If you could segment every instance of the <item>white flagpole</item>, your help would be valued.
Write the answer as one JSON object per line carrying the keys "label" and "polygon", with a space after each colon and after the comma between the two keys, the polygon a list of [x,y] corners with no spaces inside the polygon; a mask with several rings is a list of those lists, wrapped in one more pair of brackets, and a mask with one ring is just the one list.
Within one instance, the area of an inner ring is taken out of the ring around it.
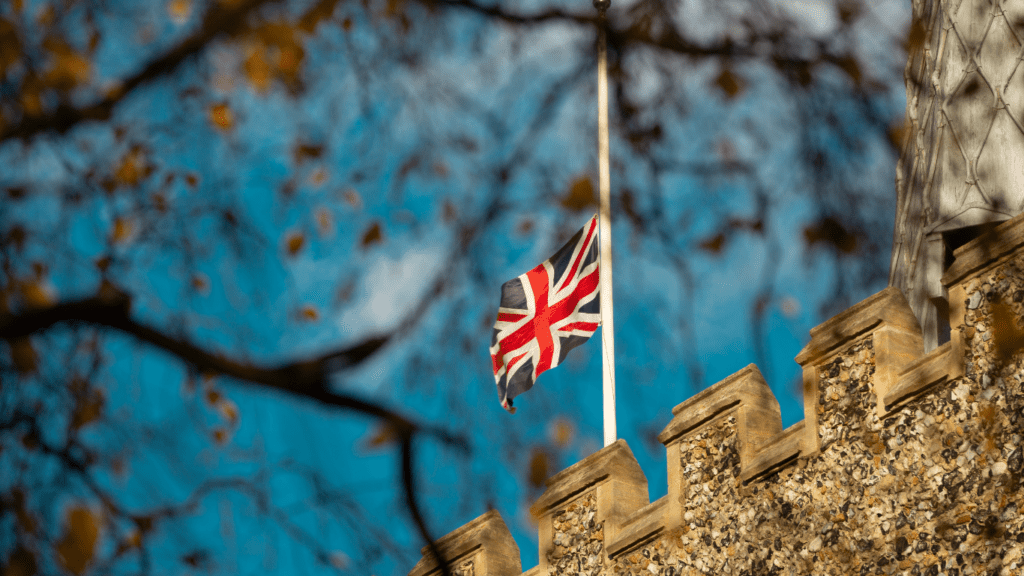
{"label": "white flagpole", "polygon": [[617,440],[615,402],[614,327],[613,311],[610,194],[607,63],[606,12],[611,0],[593,0],[599,13],[598,26],[598,148],[600,203],[599,219],[600,241],[600,306],[602,326],[603,389],[604,445],[609,446]]}

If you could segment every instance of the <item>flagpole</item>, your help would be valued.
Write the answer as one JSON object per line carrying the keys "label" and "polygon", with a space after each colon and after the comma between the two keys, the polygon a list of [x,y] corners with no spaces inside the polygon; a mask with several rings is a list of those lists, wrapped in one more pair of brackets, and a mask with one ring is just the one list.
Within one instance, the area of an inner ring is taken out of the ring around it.
{"label": "flagpole", "polygon": [[614,325],[613,311],[610,195],[607,63],[606,12],[611,0],[594,0],[594,5],[598,12],[598,152],[600,203],[599,219],[600,241],[600,304],[602,327],[603,391],[604,445],[609,446],[617,440],[615,404]]}

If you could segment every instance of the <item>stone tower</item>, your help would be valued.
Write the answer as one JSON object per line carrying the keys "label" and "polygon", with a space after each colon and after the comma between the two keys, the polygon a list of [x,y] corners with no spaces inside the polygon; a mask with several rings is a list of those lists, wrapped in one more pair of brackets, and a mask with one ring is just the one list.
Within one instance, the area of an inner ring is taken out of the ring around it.
{"label": "stone tower", "polygon": [[910,35],[910,55],[905,72],[907,96],[907,134],[896,174],[897,206],[889,284],[901,288],[921,325],[927,352],[948,339],[948,297],[939,279],[951,263],[953,250],[993,226],[1022,212],[1024,208],[1024,66],[1021,62],[1024,39],[1024,2],[1017,0],[913,0],[914,26]]}

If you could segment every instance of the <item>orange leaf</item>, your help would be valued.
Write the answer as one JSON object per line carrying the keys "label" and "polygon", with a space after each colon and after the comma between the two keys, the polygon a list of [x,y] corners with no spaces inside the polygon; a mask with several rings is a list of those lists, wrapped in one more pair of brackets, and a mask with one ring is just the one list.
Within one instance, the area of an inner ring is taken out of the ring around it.
{"label": "orange leaf", "polygon": [[211,123],[216,127],[222,130],[228,130],[232,128],[234,123],[233,113],[226,103],[219,103],[210,107],[209,114]]}
{"label": "orange leaf", "polygon": [[310,305],[306,305],[302,307],[300,314],[303,319],[309,321],[315,321],[319,319],[319,314],[317,310],[314,306]]}
{"label": "orange leaf", "polygon": [[93,558],[100,528],[100,519],[89,508],[82,506],[77,506],[70,509],[66,517],[66,531],[64,536],[57,546],[57,553],[58,559],[65,569],[76,575],[83,574]]}
{"label": "orange leaf", "polygon": [[125,217],[119,217],[115,219],[111,239],[113,243],[123,243],[127,242],[133,237],[135,229],[135,225],[132,219]]}
{"label": "orange leaf", "polygon": [[185,23],[188,19],[191,13],[192,6],[190,0],[170,0],[167,5],[167,9],[172,21],[179,25]]}
{"label": "orange leaf", "polygon": [[117,166],[114,173],[114,177],[119,184],[130,186],[135,186],[152,172],[152,167],[147,164],[145,150],[139,146],[135,146],[122,157]]}
{"label": "orange leaf", "polygon": [[268,56],[266,46],[261,43],[253,43],[249,48],[247,57],[244,64],[244,68],[246,76],[253,87],[258,93],[264,93],[269,90],[272,77],[272,72],[268,60]]}
{"label": "orange leaf", "polygon": [[31,308],[42,308],[50,306],[54,304],[56,300],[52,289],[40,281],[34,281],[21,284],[21,290],[22,296],[26,305]]}
{"label": "orange leaf", "polygon": [[299,232],[295,232],[290,234],[289,234],[286,240],[286,250],[290,256],[295,256],[303,247],[305,242],[305,238],[303,234]]}

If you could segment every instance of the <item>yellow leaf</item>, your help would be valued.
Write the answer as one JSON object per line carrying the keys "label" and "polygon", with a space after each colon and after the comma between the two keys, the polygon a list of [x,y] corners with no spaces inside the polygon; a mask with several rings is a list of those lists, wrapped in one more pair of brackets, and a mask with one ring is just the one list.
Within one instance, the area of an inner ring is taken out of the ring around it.
{"label": "yellow leaf", "polygon": [[219,103],[210,107],[209,115],[211,123],[216,127],[222,130],[228,130],[232,128],[234,123],[233,113],[226,103]]}
{"label": "yellow leaf", "polygon": [[59,561],[64,568],[75,575],[83,574],[93,558],[100,528],[100,519],[89,508],[82,506],[77,506],[70,509],[66,517],[66,531],[64,536],[57,546],[57,556]]}

